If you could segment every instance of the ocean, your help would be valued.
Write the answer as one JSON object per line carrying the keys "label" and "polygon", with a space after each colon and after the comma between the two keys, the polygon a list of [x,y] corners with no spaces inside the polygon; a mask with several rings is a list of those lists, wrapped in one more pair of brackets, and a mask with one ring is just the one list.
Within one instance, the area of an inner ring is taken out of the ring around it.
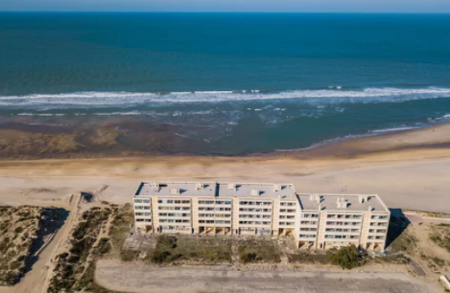
{"label": "ocean", "polygon": [[169,125],[167,131],[185,141],[181,152],[232,155],[304,148],[335,140],[407,130],[450,121],[450,15],[390,14],[243,14],[85,13],[0,13],[0,123],[23,123],[49,125],[98,123],[109,120],[120,125],[120,119],[137,122],[144,128],[148,125]]}

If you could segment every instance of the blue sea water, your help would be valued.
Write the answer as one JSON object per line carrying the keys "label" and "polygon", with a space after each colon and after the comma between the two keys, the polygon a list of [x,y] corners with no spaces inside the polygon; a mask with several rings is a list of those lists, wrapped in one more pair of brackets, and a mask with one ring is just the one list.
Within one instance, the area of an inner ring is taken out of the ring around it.
{"label": "blue sea water", "polygon": [[163,123],[177,126],[175,134],[186,139],[205,142],[198,151],[230,154],[300,148],[339,138],[383,133],[450,121],[450,15],[344,14],[204,14],[108,13],[0,13],[0,117],[90,117],[131,116],[145,123]]}

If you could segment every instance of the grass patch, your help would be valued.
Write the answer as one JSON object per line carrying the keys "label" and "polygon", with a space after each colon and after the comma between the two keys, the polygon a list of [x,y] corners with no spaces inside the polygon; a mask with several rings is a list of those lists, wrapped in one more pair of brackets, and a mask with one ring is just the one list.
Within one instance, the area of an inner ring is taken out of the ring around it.
{"label": "grass patch", "polygon": [[276,242],[270,239],[258,238],[251,238],[249,239],[245,239],[238,242],[238,247],[239,261],[244,264],[249,263],[262,262],[266,262],[277,263],[281,262],[279,246]]}
{"label": "grass patch", "polygon": [[440,258],[436,257],[432,257],[431,260],[437,265],[441,267],[445,266],[446,262],[446,261]]}
{"label": "grass patch", "polygon": [[227,263],[231,262],[231,246],[232,240],[223,238],[213,237],[198,238],[198,237],[185,236],[159,235],[157,241],[155,249],[147,255],[145,261],[157,264],[180,262],[181,261],[189,262],[212,263]]}
{"label": "grass patch", "polygon": [[400,264],[406,264],[410,262],[410,259],[407,257],[402,253],[394,253],[396,254],[391,254],[380,256],[378,256],[372,259],[371,261],[375,263],[381,263]]}
{"label": "grass patch", "polygon": [[411,253],[417,246],[417,238],[413,235],[407,229],[391,243],[390,247],[393,252],[409,252]]}
{"label": "grass patch", "polygon": [[114,218],[111,224],[109,234],[111,241],[111,253],[118,255],[122,258],[122,254],[127,254],[127,252],[123,252],[122,249],[123,246],[129,231],[134,220],[133,212],[133,208],[130,204],[126,204],[120,208],[113,206],[114,214]]}
{"label": "grass patch", "polygon": [[430,234],[430,240],[438,246],[445,249],[450,253],[450,226],[446,226],[449,224],[440,224],[436,226],[435,225],[433,233]]}
{"label": "grass patch", "polygon": [[300,253],[292,254],[288,254],[288,259],[289,263],[294,263],[315,264],[320,264],[324,265],[327,264],[331,264],[331,262],[328,254],[319,252],[320,253],[306,252],[302,252]]}

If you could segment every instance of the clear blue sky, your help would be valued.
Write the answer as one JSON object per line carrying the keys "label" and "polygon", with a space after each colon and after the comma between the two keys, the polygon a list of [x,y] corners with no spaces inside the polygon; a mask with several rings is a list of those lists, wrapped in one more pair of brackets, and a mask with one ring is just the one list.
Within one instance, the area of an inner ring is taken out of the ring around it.
{"label": "clear blue sky", "polygon": [[187,12],[296,12],[379,12],[410,13],[450,13],[450,0],[0,0],[0,11],[142,11]]}

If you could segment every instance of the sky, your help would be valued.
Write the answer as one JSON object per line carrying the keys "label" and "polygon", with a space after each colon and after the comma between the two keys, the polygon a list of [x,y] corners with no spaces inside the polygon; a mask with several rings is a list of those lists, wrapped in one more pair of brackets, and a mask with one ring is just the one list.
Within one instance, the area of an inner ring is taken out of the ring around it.
{"label": "sky", "polygon": [[102,11],[177,12],[336,12],[334,13],[343,12],[352,13],[356,12],[373,13],[450,13],[450,0],[0,0],[0,11]]}

